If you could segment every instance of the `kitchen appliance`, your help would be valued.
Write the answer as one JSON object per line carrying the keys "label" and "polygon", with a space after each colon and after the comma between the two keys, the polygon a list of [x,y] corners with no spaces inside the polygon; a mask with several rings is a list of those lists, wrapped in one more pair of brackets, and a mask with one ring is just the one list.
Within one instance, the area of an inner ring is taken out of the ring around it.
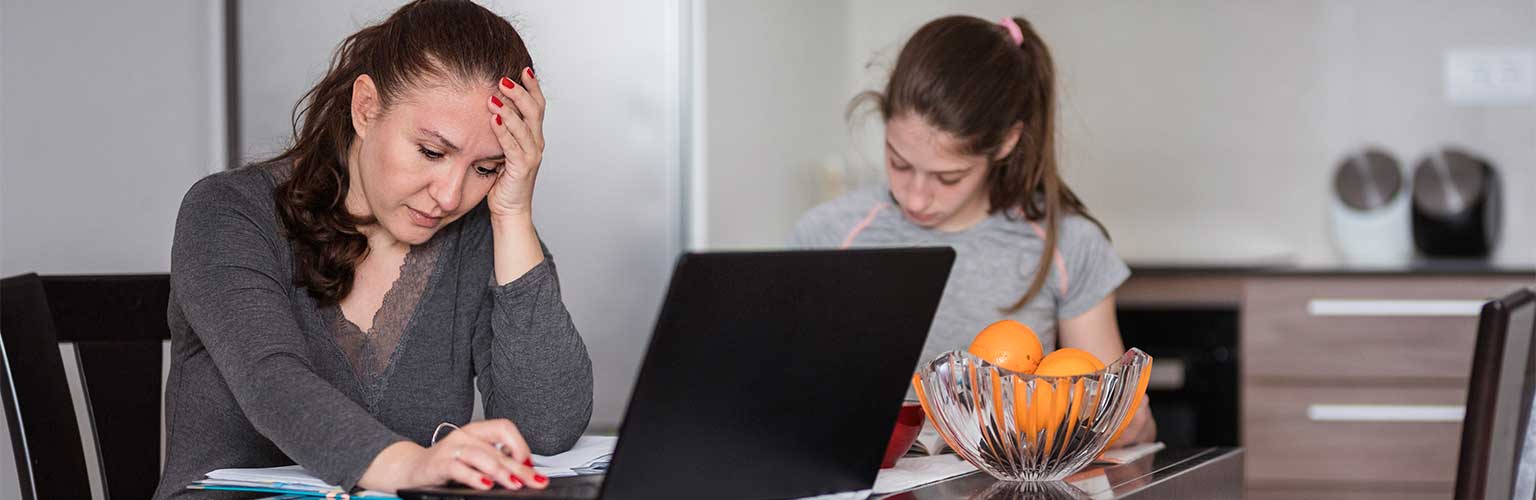
{"label": "kitchen appliance", "polygon": [[1378,149],[1369,148],[1358,151],[1343,159],[1336,168],[1333,180],[1333,195],[1330,210],[1335,246],[1345,261],[1352,265],[1373,266],[1387,266],[1407,264],[1413,253],[1409,216],[1409,189],[1398,160],[1388,153]]}
{"label": "kitchen appliance", "polygon": [[1418,162],[1413,179],[1411,222],[1413,242],[1425,256],[1436,257],[1483,258],[1489,255],[1498,242],[1502,215],[1501,184],[1497,171],[1489,162],[1469,152],[1453,148],[1448,148],[1435,152]]}
{"label": "kitchen appliance", "polygon": [[1118,304],[1117,319],[1125,345],[1137,346],[1155,358],[1146,396],[1157,424],[1158,439],[1173,448],[1208,446],[1240,446],[1240,363],[1238,352],[1239,311],[1236,306],[1158,305]]}

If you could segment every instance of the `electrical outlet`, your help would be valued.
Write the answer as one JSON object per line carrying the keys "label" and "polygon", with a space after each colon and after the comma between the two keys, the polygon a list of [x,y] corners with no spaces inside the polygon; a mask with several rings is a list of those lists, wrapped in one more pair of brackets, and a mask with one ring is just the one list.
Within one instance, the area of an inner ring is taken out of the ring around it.
{"label": "electrical outlet", "polygon": [[1446,97],[1449,102],[1460,104],[1515,104],[1536,102],[1536,49],[1456,49],[1445,52],[1444,71]]}

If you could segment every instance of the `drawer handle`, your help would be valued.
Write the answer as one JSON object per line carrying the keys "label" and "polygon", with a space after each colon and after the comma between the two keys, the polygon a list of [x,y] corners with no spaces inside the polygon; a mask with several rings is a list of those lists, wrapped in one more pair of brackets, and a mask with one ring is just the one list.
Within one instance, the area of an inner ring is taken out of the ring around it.
{"label": "drawer handle", "polygon": [[1186,367],[1183,360],[1179,358],[1158,359],[1152,366],[1149,379],[1148,389],[1170,391],[1182,389],[1185,384]]}
{"label": "drawer handle", "polygon": [[1357,299],[1313,299],[1308,302],[1308,312],[1313,316],[1437,316],[1478,317],[1484,302],[1480,300],[1387,300]]}
{"label": "drawer handle", "polygon": [[1457,423],[1463,420],[1465,411],[1463,406],[1457,405],[1356,405],[1334,404],[1312,404],[1307,407],[1308,418],[1313,421],[1322,422],[1390,422],[1413,423]]}

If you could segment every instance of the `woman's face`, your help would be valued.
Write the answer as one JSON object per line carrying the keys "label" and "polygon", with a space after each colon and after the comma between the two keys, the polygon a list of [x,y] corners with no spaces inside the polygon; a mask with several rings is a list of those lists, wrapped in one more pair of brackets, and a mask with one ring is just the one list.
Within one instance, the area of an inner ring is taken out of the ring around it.
{"label": "woman's face", "polygon": [[887,121],[885,130],[886,146],[886,168],[892,193],[907,220],[921,227],[949,231],[963,230],[983,220],[990,209],[986,180],[989,166],[986,156],[962,154],[963,144],[959,139],[930,125],[926,121],[911,113],[901,113]]}
{"label": "woman's face", "polygon": [[373,81],[365,75],[354,83],[353,122],[358,137],[353,143],[349,172],[352,180],[346,207],[354,214],[376,217],[378,226],[399,242],[415,245],[426,242],[440,229],[463,215],[484,199],[501,171],[504,155],[491,127],[492,116],[485,103],[495,91],[494,84],[471,88],[455,84],[425,85],[410,91],[382,113]]}

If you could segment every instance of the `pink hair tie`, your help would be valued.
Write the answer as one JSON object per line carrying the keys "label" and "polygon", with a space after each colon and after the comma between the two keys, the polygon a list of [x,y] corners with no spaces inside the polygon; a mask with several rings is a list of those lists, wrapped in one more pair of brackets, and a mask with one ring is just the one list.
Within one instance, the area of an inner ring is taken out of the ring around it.
{"label": "pink hair tie", "polygon": [[1023,35],[1022,31],[1013,18],[1005,16],[999,24],[1006,28],[1016,46],[1023,44]]}

